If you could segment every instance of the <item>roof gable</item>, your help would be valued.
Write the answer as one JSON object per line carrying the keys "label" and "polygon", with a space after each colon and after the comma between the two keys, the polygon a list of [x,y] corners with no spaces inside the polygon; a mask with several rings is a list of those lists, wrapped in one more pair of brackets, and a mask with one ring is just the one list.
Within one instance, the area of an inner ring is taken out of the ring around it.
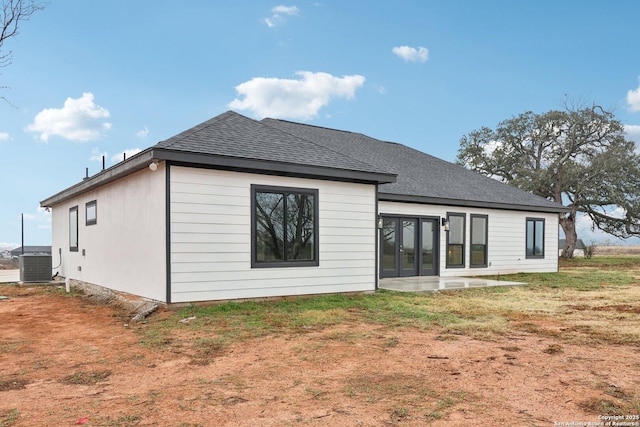
{"label": "roof gable", "polygon": [[344,153],[277,129],[231,111],[228,111],[164,141],[159,142],[153,148],[207,155],[290,164],[373,173],[389,174],[388,170],[367,163],[359,159],[353,158]]}
{"label": "roof gable", "polygon": [[233,112],[228,111],[155,145],[52,196],[42,201],[41,206],[50,207],[83,193],[144,169],[154,161],[167,161],[177,164],[199,167],[208,167],[268,174],[273,174],[373,184],[386,183],[395,181],[396,175],[383,168],[372,165],[344,153],[288,133]]}

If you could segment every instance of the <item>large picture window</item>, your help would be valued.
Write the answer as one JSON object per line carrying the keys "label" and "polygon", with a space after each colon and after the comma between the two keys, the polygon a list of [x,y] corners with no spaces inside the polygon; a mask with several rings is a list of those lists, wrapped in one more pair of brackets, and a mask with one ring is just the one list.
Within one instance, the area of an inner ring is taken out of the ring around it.
{"label": "large picture window", "polygon": [[446,267],[465,267],[465,261],[464,254],[465,250],[464,246],[465,238],[465,214],[450,213],[446,216],[449,223],[449,229],[447,239],[447,258]]}
{"label": "large picture window", "polygon": [[78,250],[78,206],[75,206],[69,209],[69,245],[70,251],[77,252]]}
{"label": "large picture window", "polygon": [[544,258],[544,227],[545,223],[544,219],[536,218],[526,218],[526,258]]}
{"label": "large picture window", "polygon": [[470,217],[471,224],[470,229],[471,239],[470,244],[471,248],[470,255],[470,267],[487,267],[488,261],[487,241],[488,239],[488,216],[472,214]]}
{"label": "large picture window", "polygon": [[252,186],[252,267],[318,266],[318,212],[317,208],[318,190],[273,187]]}

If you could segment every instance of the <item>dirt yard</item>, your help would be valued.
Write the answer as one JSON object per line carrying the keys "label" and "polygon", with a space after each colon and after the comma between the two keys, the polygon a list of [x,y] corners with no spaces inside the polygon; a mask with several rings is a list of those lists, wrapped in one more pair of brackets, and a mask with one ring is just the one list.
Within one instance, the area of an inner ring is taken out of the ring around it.
{"label": "dirt yard", "polygon": [[[550,335],[535,334],[541,327],[563,333],[557,324],[540,323],[494,340],[476,340],[467,336],[448,337],[435,329],[396,328],[353,322],[239,341],[221,349],[212,345],[196,347],[186,344],[203,340],[185,328],[160,348],[140,345],[146,323],[131,324],[114,309],[93,303],[83,297],[71,297],[39,287],[2,287],[0,294],[10,297],[0,301],[0,426],[277,426],[304,425],[367,426],[401,425],[406,426],[553,426],[559,423],[596,423],[607,413],[607,405],[639,388],[640,351],[637,347],[620,345],[594,346],[572,345]],[[153,314],[155,320],[171,316],[167,311]]]}

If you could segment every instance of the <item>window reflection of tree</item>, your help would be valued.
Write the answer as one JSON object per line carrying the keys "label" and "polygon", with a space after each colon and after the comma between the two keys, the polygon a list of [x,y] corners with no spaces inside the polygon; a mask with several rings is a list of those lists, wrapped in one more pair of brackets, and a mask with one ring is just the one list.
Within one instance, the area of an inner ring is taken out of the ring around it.
{"label": "window reflection of tree", "polygon": [[302,259],[309,260],[313,259],[313,252],[312,248],[314,228],[313,222],[314,218],[313,196],[302,194],[287,194],[287,207],[286,205],[287,216],[286,226],[287,254],[287,259]]}
{"label": "window reflection of tree", "polygon": [[266,261],[314,260],[314,197],[308,194],[294,193],[282,193],[256,192],[256,225],[257,261]]}
{"label": "window reflection of tree", "polygon": [[383,219],[382,238],[383,239],[382,248],[383,257],[382,262],[384,270],[395,270],[397,265],[396,262],[395,250],[396,246],[395,242],[396,240],[396,220],[392,219]]}
{"label": "window reflection of tree", "polygon": [[257,257],[259,261],[265,261],[282,260],[284,256],[284,195],[275,193],[256,192],[256,221]]}

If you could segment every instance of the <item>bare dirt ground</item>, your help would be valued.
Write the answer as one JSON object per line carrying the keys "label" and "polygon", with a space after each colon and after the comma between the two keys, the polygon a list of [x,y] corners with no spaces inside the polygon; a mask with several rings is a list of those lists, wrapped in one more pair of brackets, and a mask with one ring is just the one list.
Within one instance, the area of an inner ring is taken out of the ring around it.
{"label": "bare dirt ground", "polygon": [[19,264],[17,262],[7,259],[0,259],[0,270],[14,270],[19,268]]}
{"label": "bare dirt ground", "polygon": [[[131,324],[112,308],[95,304],[82,297],[71,298],[36,287],[6,287],[1,290],[9,299],[0,301],[0,426],[51,426],[80,425],[105,426],[277,426],[300,425],[373,426],[397,425],[408,426],[551,426],[569,422],[597,423],[601,403],[615,400],[617,394],[639,389],[640,350],[631,346],[598,346],[570,345],[552,336],[523,332],[481,342],[465,335],[449,339],[436,328],[425,330],[353,323],[262,337],[234,343],[220,351],[194,352],[192,346],[182,344],[195,341],[194,331],[184,330],[160,350],[140,345],[140,331],[149,325]],[[558,329],[558,325],[539,323],[530,329]],[[160,311],[153,316],[167,317],[170,313]]]}

